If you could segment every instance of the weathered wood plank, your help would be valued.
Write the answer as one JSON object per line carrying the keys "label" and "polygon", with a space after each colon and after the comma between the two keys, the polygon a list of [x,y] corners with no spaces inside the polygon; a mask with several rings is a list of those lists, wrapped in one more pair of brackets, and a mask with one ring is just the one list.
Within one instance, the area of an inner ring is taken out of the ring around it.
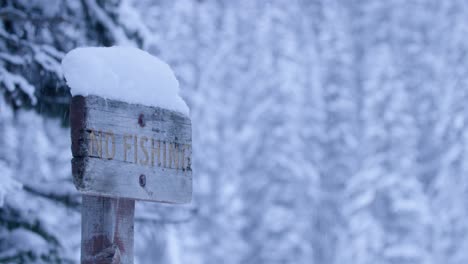
{"label": "weathered wood plank", "polygon": [[75,185],[83,194],[96,195],[111,197],[119,197],[150,201],[164,202],[169,203],[185,203],[190,202],[192,194],[192,178],[187,176],[188,171],[184,172],[179,170],[166,168],[142,166],[130,163],[126,164],[124,172],[126,176],[118,177],[113,176],[122,173],[121,162],[114,160],[104,160],[90,157],[88,158],[74,158],[72,162],[74,170],[79,169],[80,171],[74,171],[74,179]]}
{"label": "weathered wood plank", "polygon": [[83,195],[82,216],[82,236],[81,259],[81,264],[133,264],[133,259],[134,220],[134,200],[117,198],[118,199],[102,197]]}
{"label": "weathered wood plank", "polygon": [[[72,164],[74,179],[77,189],[84,193],[112,197],[123,197],[142,200],[177,203],[185,203],[191,200],[192,187],[191,152],[191,122],[189,118],[179,113],[157,107],[152,107],[106,99],[96,96],[76,96],[72,98],[70,119],[71,121],[72,151],[74,158]],[[142,187],[140,180],[142,174],[147,184]]]}

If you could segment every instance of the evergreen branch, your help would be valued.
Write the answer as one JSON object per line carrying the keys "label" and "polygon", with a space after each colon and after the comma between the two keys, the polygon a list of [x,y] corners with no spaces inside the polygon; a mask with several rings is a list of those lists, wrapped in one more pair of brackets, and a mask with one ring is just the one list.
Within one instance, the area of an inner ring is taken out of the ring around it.
{"label": "evergreen branch", "polygon": [[23,189],[31,194],[57,202],[67,207],[75,210],[78,211],[80,210],[81,203],[76,199],[76,195],[70,194],[58,194],[45,192],[34,188],[31,186],[27,185],[23,185]]}
{"label": "evergreen branch", "polygon": [[9,207],[0,208],[0,226],[5,226],[8,230],[12,230],[20,228],[23,228],[32,232],[38,235],[48,242],[58,247],[60,244],[57,238],[44,229],[40,222],[41,221],[36,220],[31,222],[25,221],[21,215],[16,209]]}
{"label": "evergreen branch", "polygon": [[31,22],[35,24],[49,24],[53,23],[66,22],[67,20],[66,18],[61,16],[47,17],[42,16],[33,14],[28,14],[17,9],[10,7],[0,8],[0,19],[2,20],[19,21],[26,21]]}
{"label": "evergreen branch", "polygon": [[51,250],[46,254],[41,254],[39,255],[30,250],[21,250],[19,251],[15,251],[16,254],[13,254],[4,256],[0,256],[0,263],[31,263],[29,262],[40,260],[44,263],[75,263],[69,259],[61,259],[55,250]]}
{"label": "evergreen branch", "polygon": [[113,43],[118,44],[129,44],[132,42],[128,38],[124,31],[105,11],[95,0],[82,0],[83,7],[88,15],[90,19],[92,19],[95,23],[99,24],[104,28],[110,33]]}

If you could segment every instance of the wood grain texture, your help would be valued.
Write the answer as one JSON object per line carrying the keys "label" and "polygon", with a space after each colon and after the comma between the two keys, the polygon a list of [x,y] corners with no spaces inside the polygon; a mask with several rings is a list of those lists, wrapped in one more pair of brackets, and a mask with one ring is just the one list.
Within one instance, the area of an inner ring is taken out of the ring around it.
{"label": "wood grain texture", "polygon": [[183,203],[190,202],[192,194],[191,143],[192,143],[190,118],[176,112],[156,107],[152,107],[106,99],[96,96],[74,96],[72,100],[70,112],[73,160],[72,167],[75,185],[81,193],[111,197],[123,197],[132,199],[173,203]]}
{"label": "wood grain texture", "polygon": [[82,236],[81,259],[81,264],[133,264],[133,259],[134,218],[134,200],[118,198],[111,198],[83,195],[82,216]]}
{"label": "wood grain texture", "polygon": [[[192,179],[184,174],[179,173],[175,170],[145,167],[133,164],[126,164],[124,173],[119,161],[111,160],[102,160],[94,158],[82,158],[72,160],[73,168],[79,168],[83,170],[74,176],[75,185],[83,194],[96,195],[110,197],[122,197],[141,200],[153,201],[169,203],[183,203],[190,202],[191,196]],[[140,175],[144,175],[146,179],[144,187],[140,185]],[[121,177],[113,177],[119,174],[126,173]]]}

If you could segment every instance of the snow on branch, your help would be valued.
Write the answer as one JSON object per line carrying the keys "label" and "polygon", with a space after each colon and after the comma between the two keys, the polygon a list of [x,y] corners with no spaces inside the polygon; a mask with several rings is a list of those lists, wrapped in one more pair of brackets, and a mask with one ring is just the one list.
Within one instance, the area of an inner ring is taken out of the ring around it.
{"label": "snow on branch", "polygon": [[116,24],[97,3],[95,0],[85,0],[84,3],[90,13],[94,19],[101,24],[110,32],[116,43],[123,45],[129,45],[133,46],[132,42],[128,39],[123,29],[117,26]]}
{"label": "snow on branch", "polygon": [[25,59],[19,56],[17,56],[9,54],[2,52],[0,52],[0,60],[3,60],[9,63],[16,65],[22,65],[26,62]]}
{"label": "snow on branch", "polygon": [[56,50],[53,47],[44,45],[39,47],[37,46],[33,48],[34,52],[34,60],[47,71],[52,72],[58,76],[62,76],[62,72],[60,62],[61,58],[65,55],[61,52]]}
{"label": "snow on branch", "polygon": [[28,82],[23,76],[11,73],[3,68],[0,68],[0,83],[3,83],[8,91],[12,92],[16,90],[17,88],[24,92],[30,99],[32,104],[36,104],[37,103],[37,99],[34,94],[35,90],[35,87]]}
{"label": "snow on branch", "polygon": [[0,19],[2,20],[19,21],[26,21],[31,22],[36,24],[39,23],[53,23],[62,22],[66,21],[65,17],[59,16],[55,16],[51,17],[41,16],[33,14],[29,14],[15,8],[11,7],[6,7],[4,8],[0,8]]}
{"label": "snow on branch", "polygon": [[6,195],[11,192],[18,190],[22,188],[22,185],[18,182],[13,179],[12,175],[12,171],[4,162],[0,160],[0,171],[3,173],[0,173],[0,208],[3,207]]}
{"label": "snow on branch", "polygon": [[19,53],[12,53],[0,52],[0,84],[4,85],[7,91],[12,92],[18,89],[26,94],[30,99],[32,104],[36,104],[37,100],[35,93],[36,88],[27,77],[24,73],[25,68],[34,63],[44,70],[58,77],[62,76],[62,73],[60,63],[61,59],[64,55],[64,53],[49,45],[31,42],[20,38],[12,34],[10,34],[0,28],[0,40],[20,48],[21,52]]}

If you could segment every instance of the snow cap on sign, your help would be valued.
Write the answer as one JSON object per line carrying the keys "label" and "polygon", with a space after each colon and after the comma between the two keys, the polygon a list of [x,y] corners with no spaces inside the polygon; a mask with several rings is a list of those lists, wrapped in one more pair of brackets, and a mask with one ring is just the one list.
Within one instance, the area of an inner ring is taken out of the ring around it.
{"label": "snow cap on sign", "polygon": [[71,89],[72,95],[95,95],[110,99],[151,106],[155,106],[179,112],[188,115],[189,109],[185,102],[179,95],[179,84],[170,66],[158,58],[142,50],[136,48],[115,46],[113,47],[84,47],[74,49],[66,54],[62,61],[62,67],[68,85]]}

